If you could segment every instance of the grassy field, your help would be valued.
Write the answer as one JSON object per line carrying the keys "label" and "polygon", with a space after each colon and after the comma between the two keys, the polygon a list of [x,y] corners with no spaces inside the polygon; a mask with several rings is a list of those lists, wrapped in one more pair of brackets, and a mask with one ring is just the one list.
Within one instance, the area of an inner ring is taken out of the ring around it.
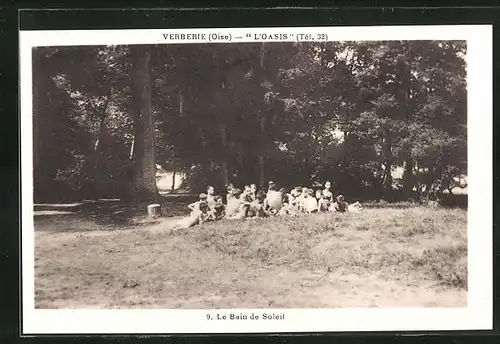
{"label": "grassy field", "polygon": [[133,217],[119,221],[104,221],[97,216],[83,215],[47,216],[35,220],[35,302],[36,308],[220,308],[425,307],[465,307],[467,302],[467,212],[462,210],[416,207],[403,209],[370,209],[354,214],[330,214],[306,215],[294,218],[282,218],[222,221],[172,233],[169,229],[177,218],[165,217],[153,223]]}

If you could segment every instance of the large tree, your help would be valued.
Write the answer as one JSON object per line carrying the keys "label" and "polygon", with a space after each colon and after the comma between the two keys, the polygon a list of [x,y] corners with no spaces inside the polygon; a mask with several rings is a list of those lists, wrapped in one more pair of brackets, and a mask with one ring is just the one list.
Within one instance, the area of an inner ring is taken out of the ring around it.
{"label": "large tree", "polygon": [[154,121],[151,104],[151,91],[152,87],[150,71],[150,62],[151,54],[148,47],[140,46],[135,46],[131,48],[131,54],[133,69],[133,96],[134,130],[134,150],[133,155],[134,163],[133,198],[139,200],[153,201],[157,199],[158,193],[156,183],[155,138]]}
{"label": "large tree", "polygon": [[[149,201],[156,198],[155,164],[186,173],[188,186],[194,191],[201,191],[209,183],[221,187],[230,181],[239,184],[277,179],[282,185],[307,184],[331,180],[339,192],[359,196],[371,194],[391,196],[397,186],[407,197],[437,195],[459,183],[458,177],[466,173],[466,122],[465,47],[463,42],[409,41],[384,42],[260,43],[229,45],[210,44],[44,48],[34,51],[34,92],[35,178],[37,195],[50,183],[58,183],[66,194],[97,196],[122,196],[123,190],[129,190],[132,198]],[[396,168],[404,171],[402,180],[392,180]]]}

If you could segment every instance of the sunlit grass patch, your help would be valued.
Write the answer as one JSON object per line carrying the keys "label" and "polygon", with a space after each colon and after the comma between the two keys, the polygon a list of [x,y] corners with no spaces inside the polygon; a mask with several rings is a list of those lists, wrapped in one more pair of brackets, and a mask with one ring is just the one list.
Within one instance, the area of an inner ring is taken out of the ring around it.
{"label": "sunlit grass patch", "polygon": [[[87,221],[80,224],[93,230],[79,231],[77,222],[59,222],[57,233],[42,230],[36,234],[35,270],[36,276],[36,307],[58,307],[89,303],[109,308],[126,307],[174,307],[269,307],[273,305],[292,307],[359,306],[366,298],[366,306],[398,303],[397,298],[391,297],[393,292],[401,291],[400,295],[411,295],[406,290],[411,287],[415,293],[424,294],[428,304],[439,304],[444,296],[446,304],[463,304],[467,299],[451,297],[467,290],[467,213],[461,210],[415,207],[403,209],[370,209],[354,214],[322,214],[247,220],[222,220],[171,233],[166,224],[143,224],[123,230],[100,231],[97,224]],[[419,305],[419,298],[398,301],[406,305]],[[435,287],[447,290],[439,293]]]}

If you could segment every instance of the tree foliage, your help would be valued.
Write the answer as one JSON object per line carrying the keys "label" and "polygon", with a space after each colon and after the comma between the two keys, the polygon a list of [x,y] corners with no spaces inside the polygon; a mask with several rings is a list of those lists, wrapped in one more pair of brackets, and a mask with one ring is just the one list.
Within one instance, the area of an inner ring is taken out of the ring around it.
{"label": "tree foliage", "polygon": [[[220,188],[229,182],[240,184],[254,182],[262,184],[271,178],[286,187],[330,180],[337,191],[353,197],[391,197],[398,193],[404,197],[434,197],[460,184],[460,177],[467,173],[466,47],[463,41],[389,41],[374,42],[203,44],[136,46],[46,47],[33,49],[35,197],[41,200],[53,198],[109,197],[154,198],[157,191],[154,182],[155,164],[187,174],[186,184],[193,191],[203,190],[208,183]],[[403,170],[401,178],[394,178],[394,170]]]}

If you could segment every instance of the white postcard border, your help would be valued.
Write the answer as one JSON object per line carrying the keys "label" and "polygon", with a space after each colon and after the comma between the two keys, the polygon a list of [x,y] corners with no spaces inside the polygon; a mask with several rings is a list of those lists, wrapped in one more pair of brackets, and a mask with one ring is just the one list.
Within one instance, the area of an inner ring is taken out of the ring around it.
{"label": "white postcard border", "polygon": [[[21,152],[22,202],[22,302],[22,334],[159,333],[256,333],[343,331],[419,331],[492,329],[493,304],[492,188],[492,107],[493,101],[492,70],[492,25],[455,25],[451,26],[416,26],[265,28],[147,30],[45,31],[20,31]],[[263,42],[262,34],[271,35],[289,33],[287,39],[265,41],[297,41],[299,34],[312,35],[313,40],[324,33],[329,41],[412,40],[467,40],[468,124],[468,191],[469,195],[468,226],[468,249],[469,283],[467,308],[407,308],[311,309],[242,309],[220,310],[99,310],[95,309],[61,310],[34,309],[34,259],[32,127],[32,46],[64,46],[87,45],[212,43]],[[285,320],[207,320],[207,314],[284,314]],[[169,39],[171,33],[205,33],[213,38],[185,40],[175,36]]]}

